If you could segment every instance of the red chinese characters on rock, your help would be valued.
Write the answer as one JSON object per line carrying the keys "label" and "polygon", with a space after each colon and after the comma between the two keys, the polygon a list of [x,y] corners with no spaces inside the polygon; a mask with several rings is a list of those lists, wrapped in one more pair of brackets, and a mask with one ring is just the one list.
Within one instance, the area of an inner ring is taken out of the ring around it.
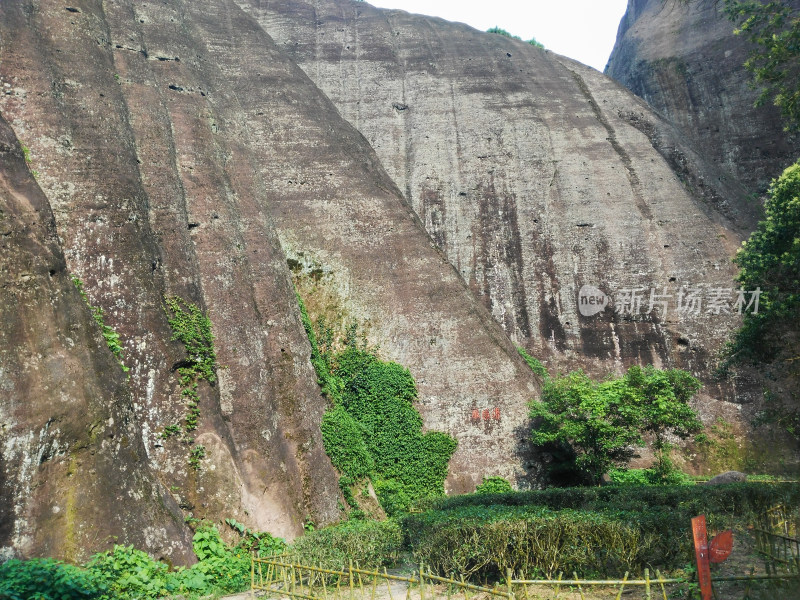
{"label": "red chinese characters on rock", "polygon": [[487,422],[499,422],[501,419],[501,411],[499,407],[493,407],[495,408],[477,409],[478,408],[472,409],[470,421],[476,424],[482,421]]}

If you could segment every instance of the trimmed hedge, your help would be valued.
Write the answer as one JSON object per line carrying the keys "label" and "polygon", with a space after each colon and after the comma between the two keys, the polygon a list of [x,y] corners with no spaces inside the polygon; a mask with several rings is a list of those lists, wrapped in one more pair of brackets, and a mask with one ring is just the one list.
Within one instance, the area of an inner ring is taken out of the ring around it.
{"label": "trimmed hedge", "polygon": [[667,571],[683,567],[692,560],[690,519],[705,513],[711,530],[749,523],[765,509],[782,502],[795,507],[800,503],[800,484],[771,485],[742,483],[719,486],[626,486],[602,488],[561,488],[529,492],[465,495],[435,501],[433,509],[423,513],[406,515],[402,520],[407,542],[416,558],[441,573],[460,572],[485,580],[503,578],[508,567],[518,576],[530,577],[576,571],[585,575],[618,576],[625,571],[638,574],[646,567]]}

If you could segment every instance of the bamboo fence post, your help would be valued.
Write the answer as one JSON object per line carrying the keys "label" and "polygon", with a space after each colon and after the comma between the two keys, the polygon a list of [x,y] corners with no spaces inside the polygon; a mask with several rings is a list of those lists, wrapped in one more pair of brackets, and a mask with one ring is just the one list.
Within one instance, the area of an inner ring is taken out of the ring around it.
{"label": "bamboo fence post", "polygon": [[290,577],[291,581],[291,585],[290,590],[293,594],[296,593],[296,580],[294,563],[292,563],[291,566]]}
{"label": "bamboo fence post", "polygon": [[523,584],[523,588],[525,596],[525,600],[530,600],[528,590],[528,586],[527,584]]}
{"label": "bamboo fence post", "polygon": [[465,587],[465,579],[463,574],[460,574],[460,579],[462,586],[462,588],[464,592],[465,600],[469,600],[468,593],[469,591],[467,587]]}
{"label": "bamboo fence post", "polygon": [[386,567],[384,567],[384,578],[386,582],[389,600],[393,600],[392,594],[391,591],[390,580],[388,579]]}
{"label": "bamboo fence post", "polygon": [[420,562],[419,570],[420,588],[420,600],[424,600],[424,563]]}
{"label": "bamboo fence post", "polygon": [[373,584],[372,588],[371,599],[369,600],[375,600],[375,596],[378,579],[377,575],[378,575],[377,569],[375,573],[376,573],[373,577]]}
{"label": "bamboo fence post", "polygon": [[[328,600],[326,578],[325,574],[322,574],[321,579],[323,590],[323,592],[324,600]],[[322,563],[319,563],[319,568],[322,569]]]}
{"label": "bamboo fence post", "polygon": [[358,562],[356,562],[356,572],[358,579],[361,600],[364,600],[364,589],[362,577],[361,578],[360,566]]}
{"label": "bamboo fence post", "polygon": [[560,594],[560,586],[561,588],[560,581],[561,583],[563,573],[559,572],[557,579],[558,582],[556,586],[556,594],[555,599],[557,599]]}
{"label": "bamboo fence post", "polygon": [[662,594],[663,600],[668,600],[665,589],[664,584],[664,579],[662,575],[659,570],[656,570],[656,573],[661,590]]}
{"label": "bamboo fence post", "polygon": [[579,582],[580,581],[576,572],[573,572],[573,574],[579,593],[581,600],[585,600],[585,596],[584,596],[582,588]]}
{"label": "bamboo fence post", "polygon": [[509,600],[512,600],[513,596],[512,582],[512,570],[511,568],[507,568],[506,572],[507,578],[507,586],[508,596]]}
{"label": "bamboo fence post", "polygon": [[349,595],[350,600],[353,600],[353,564],[352,559],[349,559],[349,579],[350,597]]}
{"label": "bamboo fence post", "polygon": [[[271,583],[273,574],[275,569],[273,563],[267,563],[267,586]],[[260,586],[264,588],[264,579],[261,567],[261,563],[259,563],[259,572]]]}
{"label": "bamboo fence post", "polygon": [[645,578],[645,594],[646,600],[652,600],[650,584],[649,569],[645,568],[644,572]]}
{"label": "bamboo fence post", "polygon": [[628,577],[629,573],[630,572],[626,571],[623,577],[622,583],[621,583],[619,591],[616,597],[615,596],[615,600],[620,600]]}
{"label": "bamboo fence post", "polygon": [[251,589],[252,591],[255,587],[255,558],[253,554],[251,554]]}

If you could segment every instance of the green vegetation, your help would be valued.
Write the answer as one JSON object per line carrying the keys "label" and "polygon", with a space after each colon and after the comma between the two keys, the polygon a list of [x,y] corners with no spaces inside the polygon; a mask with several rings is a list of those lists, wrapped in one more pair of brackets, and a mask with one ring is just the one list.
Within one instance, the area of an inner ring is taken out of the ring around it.
{"label": "green vegetation", "polygon": [[347,565],[349,560],[366,567],[389,566],[395,562],[403,547],[403,536],[399,525],[395,520],[377,521],[351,520],[342,523],[310,532],[297,540],[292,549],[303,564],[321,565],[326,568],[337,569]]}
{"label": "green vegetation", "polygon": [[549,374],[545,366],[537,359],[529,355],[524,348],[517,346],[518,352],[534,373],[545,379],[549,378]]}
{"label": "green vegetation", "polygon": [[[521,41],[523,40],[518,36],[513,35],[505,29],[496,26],[487,30],[487,33],[497,34],[513,39]],[[525,42],[536,47],[544,49],[544,46],[534,38],[530,39]]]}
{"label": "green vegetation", "polygon": [[703,427],[688,402],[700,387],[699,381],[686,372],[677,369],[662,371],[650,366],[643,368],[633,365],[622,378],[610,378],[598,383],[593,381],[581,371],[547,380],[542,393],[542,401],[532,403],[530,413],[534,424],[531,436],[533,443],[538,447],[563,449],[566,445],[565,455],[573,460],[576,468],[589,482],[596,483],[611,467],[623,465],[633,456],[635,446],[644,445],[643,434],[652,434],[658,455],[656,468],[663,478],[668,478],[672,468],[669,458],[669,445],[665,443],[664,436],[668,431],[684,439]]}
{"label": "green vegetation", "polygon": [[627,485],[638,485],[642,486],[655,485],[694,485],[694,480],[688,475],[677,469],[672,469],[665,473],[658,469],[653,468],[647,469],[635,469],[611,468],[608,473],[612,484]]}
{"label": "green vegetation", "polygon": [[83,282],[77,277],[72,277],[72,281],[86,304],[90,310],[95,321],[100,327],[103,336],[108,347],[114,355],[123,372],[128,372],[129,368],[123,364],[122,360],[123,356],[123,349],[119,334],[104,323],[104,313],[102,308],[93,306],[90,303],[88,297],[83,288]]}
{"label": "green vegetation", "polygon": [[26,561],[13,559],[0,565],[0,600],[27,600],[31,598],[46,600],[71,600],[99,598],[106,590],[86,570],[51,559],[33,559]]}
{"label": "green vegetation", "polygon": [[734,33],[745,37],[755,45],[744,65],[753,75],[755,86],[762,88],[757,104],[764,104],[770,99],[780,110],[787,124],[786,130],[800,128],[800,9],[786,1],[774,0],[765,2],[754,0],[725,0],[724,11],[731,20],[740,24]]}
{"label": "green vegetation", "polygon": [[773,364],[784,380],[793,380],[792,384],[782,386],[788,391],[765,390],[765,407],[757,423],[773,423],[796,437],[800,437],[800,411],[797,407],[796,383],[800,374],[796,366],[800,357],[797,314],[800,309],[800,160],[785,170],[770,186],[765,207],[765,218],[738,251],[733,261],[741,268],[736,281],[744,292],[760,291],[757,310],[744,311],[743,324],[726,347],[719,371],[724,375],[736,363]]}
{"label": "green vegetation", "polygon": [[800,501],[800,486],[793,484],[769,485],[745,483],[720,486],[619,486],[572,488],[554,488],[538,491],[497,494],[468,494],[434,501],[432,508],[424,513],[406,515],[400,520],[414,557],[442,573],[461,571],[474,579],[497,580],[504,576],[506,567],[513,569],[515,574],[530,577],[576,571],[585,576],[619,576],[622,572],[640,573],[645,566],[666,572],[679,569],[693,560],[689,520],[699,514],[706,514],[711,530],[745,526],[764,510],[780,502],[796,507]]}
{"label": "green vegetation", "polygon": [[348,328],[345,338],[334,344],[331,329],[322,321],[314,328],[302,301],[298,296],[302,320],[310,342],[312,351],[311,360],[324,393],[333,404],[322,419],[322,435],[325,448],[333,464],[341,473],[340,487],[349,506],[358,510],[358,503],[349,488],[365,478],[371,478],[381,505],[389,515],[406,510],[415,502],[426,497],[443,495],[449,460],[456,447],[456,440],[442,433],[433,431],[422,434],[422,419],[413,404],[417,397],[416,385],[409,371],[397,363],[380,361],[374,348],[368,348],[365,340],[359,338],[355,324]]}
{"label": "green vegetation", "polygon": [[[757,315],[754,310],[744,313],[744,322],[728,350],[729,361],[752,360],[761,362],[772,360],[785,345],[775,343],[775,339],[781,339],[788,325],[795,323],[800,301],[800,160],[786,169],[780,177],[771,183],[765,208],[766,218],[743,244],[733,260],[742,269],[736,279],[742,289],[749,291],[761,289]],[[790,359],[800,357],[800,349],[792,348]]]}
{"label": "green vegetation", "polygon": [[502,477],[494,476],[495,477],[484,478],[481,484],[476,487],[475,493],[482,494],[490,494],[510,492],[513,491],[510,483]]}
{"label": "green vegetation", "polygon": [[47,559],[35,559],[27,561],[12,560],[0,565],[0,598],[10,600],[68,600],[87,599],[110,600],[152,600],[178,594],[190,600],[216,594],[239,592],[249,588],[250,570],[250,552],[259,552],[265,555],[285,548],[284,541],[264,533],[256,534],[242,528],[240,541],[232,546],[225,544],[217,528],[210,525],[201,525],[193,537],[193,548],[199,562],[190,568],[171,569],[166,563],[154,560],[145,553],[130,546],[117,545],[110,551],[97,554],[82,568]]}
{"label": "green vegetation", "polygon": [[[180,364],[177,370],[182,389],[182,395],[187,401],[188,412],[185,418],[184,431],[188,433],[197,429],[200,414],[198,389],[200,381],[215,382],[217,365],[211,321],[197,305],[188,302],[176,296],[165,297],[164,311],[173,334],[171,339],[179,341],[184,345],[189,358]],[[171,425],[166,428],[162,435],[165,439],[175,434],[177,425]],[[200,460],[195,455],[196,447],[190,458],[190,463],[195,469]]]}

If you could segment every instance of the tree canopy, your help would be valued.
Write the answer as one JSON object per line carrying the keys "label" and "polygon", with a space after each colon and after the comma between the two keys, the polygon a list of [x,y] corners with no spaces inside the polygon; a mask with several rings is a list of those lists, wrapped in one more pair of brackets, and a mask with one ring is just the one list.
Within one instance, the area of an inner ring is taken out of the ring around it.
{"label": "tree canopy", "polygon": [[648,366],[644,368],[633,365],[623,377],[594,382],[582,370],[547,380],[542,393],[542,400],[531,404],[532,431],[531,436],[534,445],[541,447],[567,444],[573,450],[575,466],[590,482],[595,483],[613,466],[623,465],[634,456],[636,447],[644,444],[643,434],[652,434],[655,447],[660,450],[665,449],[664,436],[669,432],[682,438],[700,430],[702,426],[695,411],[687,404],[700,388],[700,382],[688,373],[677,369],[661,370]]}
{"label": "tree canopy", "polygon": [[765,206],[765,218],[736,254],[734,261],[741,270],[736,280],[744,290],[760,290],[758,312],[745,312],[743,325],[728,348],[728,363],[741,360],[766,361],[774,359],[779,352],[789,351],[788,360],[800,357],[796,336],[800,303],[800,159],[771,184]]}
{"label": "tree canopy", "polygon": [[784,0],[774,0],[763,2],[756,0],[725,0],[724,12],[730,19],[739,24],[734,33],[744,36],[755,45],[744,65],[753,75],[755,85],[761,87],[762,92],[757,104],[764,104],[770,99],[780,110],[786,122],[786,129],[800,129],[800,7]]}

